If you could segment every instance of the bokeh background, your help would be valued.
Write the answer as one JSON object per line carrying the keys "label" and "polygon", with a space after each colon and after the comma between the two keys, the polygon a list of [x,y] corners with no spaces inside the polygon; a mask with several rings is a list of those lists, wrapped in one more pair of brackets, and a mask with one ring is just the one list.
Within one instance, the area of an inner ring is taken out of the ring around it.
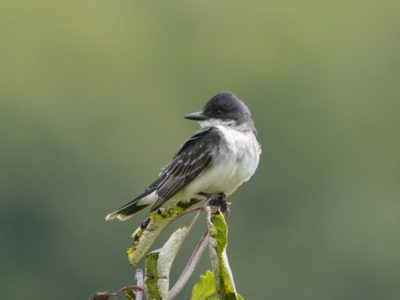
{"label": "bokeh background", "polygon": [[[297,1],[73,1],[23,1],[2,0],[0,6],[0,132],[1,144],[0,291],[2,299],[48,299],[86,299],[93,291],[114,290],[133,282],[134,270],[129,267],[123,250],[131,244],[130,235],[144,217],[145,212],[127,222],[105,222],[103,216],[143,190],[169,160],[180,143],[197,128],[198,124],[182,119],[183,114],[200,109],[207,99],[220,90],[233,91],[246,102],[253,112],[263,150],[262,160],[256,175],[231,197],[230,240],[228,251],[238,290],[248,299],[303,300],[358,299],[400,299],[400,89],[400,22],[398,1],[319,1],[315,0]],[[172,277],[176,278],[205,226],[201,221],[174,265]],[[191,282],[178,299],[189,299],[192,284],[210,265],[205,255]],[[165,232],[160,245],[170,232]]]}

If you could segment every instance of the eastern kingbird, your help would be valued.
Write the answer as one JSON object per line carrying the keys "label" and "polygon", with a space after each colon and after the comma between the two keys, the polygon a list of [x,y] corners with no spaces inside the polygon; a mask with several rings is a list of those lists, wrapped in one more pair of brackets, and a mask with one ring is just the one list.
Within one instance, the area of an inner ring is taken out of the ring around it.
{"label": "eastern kingbird", "polygon": [[185,119],[199,121],[201,129],[185,141],[180,147],[170,163],[163,169],[156,180],[141,194],[114,212],[107,215],[106,220],[118,219],[123,221],[129,218],[139,211],[151,205],[151,211],[157,210],[167,201],[171,200],[175,203],[179,201],[205,200],[207,195],[218,195],[228,196],[234,192],[242,183],[250,179],[258,166],[261,149],[256,137],[256,130],[248,107],[234,94],[227,92],[217,94],[210,99],[201,111],[186,115]]}

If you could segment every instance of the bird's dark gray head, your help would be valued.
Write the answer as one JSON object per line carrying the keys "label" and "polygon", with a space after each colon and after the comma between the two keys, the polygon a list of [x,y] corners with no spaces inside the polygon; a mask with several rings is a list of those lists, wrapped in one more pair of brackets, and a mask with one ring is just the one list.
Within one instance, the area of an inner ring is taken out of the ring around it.
{"label": "bird's dark gray head", "polygon": [[244,126],[248,125],[252,128],[254,127],[250,112],[248,108],[237,96],[232,93],[228,92],[222,92],[213,96],[206,104],[203,108],[202,111],[189,114],[184,117],[188,119],[199,121],[205,125],[218,125],[239,126],[243,125]]}

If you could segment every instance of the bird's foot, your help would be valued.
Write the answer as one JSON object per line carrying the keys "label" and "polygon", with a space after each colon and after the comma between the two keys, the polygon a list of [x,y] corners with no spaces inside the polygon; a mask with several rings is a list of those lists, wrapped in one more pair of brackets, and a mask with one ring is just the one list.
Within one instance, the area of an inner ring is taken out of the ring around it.
{"label": "bird's foot", "polygon": [[211,194],[209,198],[209,204],[212,206],[220,206],[220,207],[226,204],[226,195],[223,193],[218,193],[214,194]]}
{"label": "bird's foot", "polygon": [[208,193],[199,193],[203,196],[207,197],[209,202],[207,203],[211,206],[215,206],[220,208],[221,212],[227,215],[229,215],[230,211],[230,207],[231,203],[227,201],[226,196],[224,193],[214,193],[216,194]]}

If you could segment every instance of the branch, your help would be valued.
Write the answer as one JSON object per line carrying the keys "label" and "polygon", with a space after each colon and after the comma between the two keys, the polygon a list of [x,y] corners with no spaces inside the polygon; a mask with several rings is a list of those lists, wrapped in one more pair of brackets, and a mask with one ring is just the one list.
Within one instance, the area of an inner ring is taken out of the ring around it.
{"label": "branch", "polygon": [[167,299],[172,300],[180,293],[192,274],[207,246],[209,238],[208,230],[202,237],[196,246],[196,247],[184,269],[181,274],[179,278],[173,287],[169,292]]}
{"label": "branch", "polygon": [[144,289],[142,286],[134,285],[129,285],[131,286],[126,286],[115,292],[110,291],[102,292],[97,292],[90,296],[89,299],[92,300],[106,300],[110,298],[111,297],[117,297],[123,293],[128,290],[132,290],[132,289],[141,291],[142,293]]}
{"label": "branch", "polygon": [[[144,286],[144,279],[143,270],[141,269],[137,269],[136,272],[135,277],[137,281],[137,285],[140,286]],[[143,296],[143,290],[137,290],[136,293],[136,300],[142,300]]]}

